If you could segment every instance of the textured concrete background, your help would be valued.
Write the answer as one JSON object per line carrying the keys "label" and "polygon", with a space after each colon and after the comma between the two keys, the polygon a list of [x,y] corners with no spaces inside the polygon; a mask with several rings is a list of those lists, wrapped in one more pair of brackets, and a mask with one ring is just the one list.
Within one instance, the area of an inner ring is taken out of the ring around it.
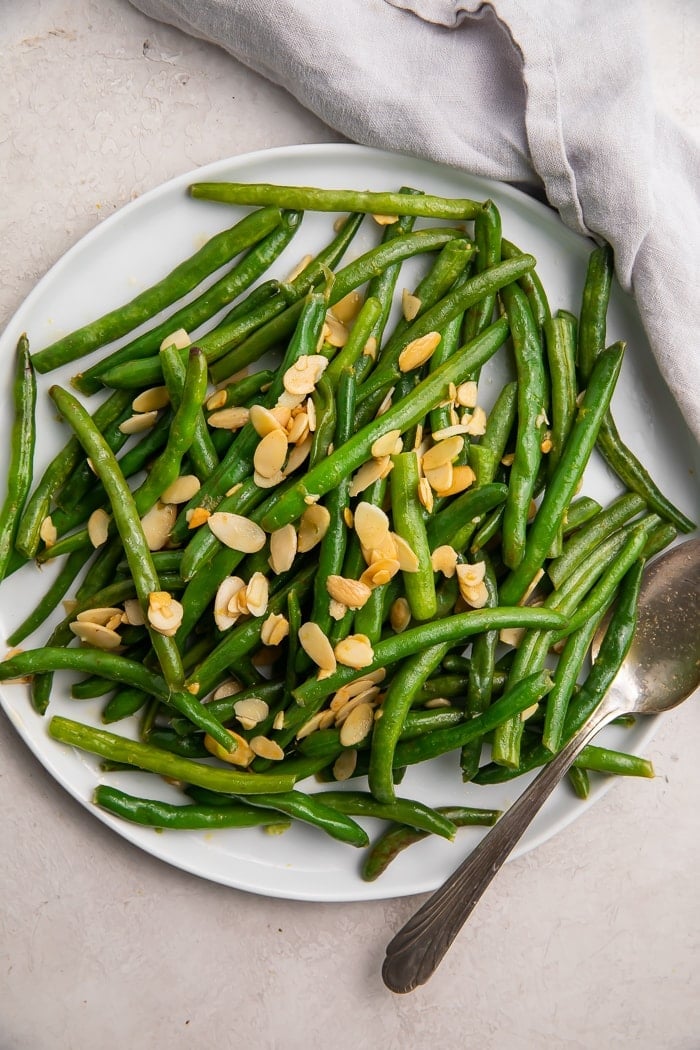
{"label": "textured concrete background", "polygon": [[[313,905],[260,898],[210,884],[162,864],[113,835],[61,790],[26,750],[3,715],[0,725],[0,1050],[245,1047],[255,1050],[293,1050],[322,1042],[339,1050],[478,1048],[482,1050],[698,1050],[700,1046],[700,842],[698,834],[700,709],[687,707],[666,718],[649,751],[659,774],[653,782],[620,782],[600,803],[561,835],[505,869],[431,983],[409,997],[394,997],[382,986],[379,971],[386,941],[417,905],[416,898],[356,904]],[[278,90],[213,48],[145,19],[122,0],[2,0],[0,26],[0,231],[0,324],[6,321],[41,275],[80,237],[132,196],[209,160],[274,145],[340,138]],[[693,0],[675,0],[651,18],[656,84],[662,105],[697,134],[700,118],[696,56],[700,51],[700,12]]]}

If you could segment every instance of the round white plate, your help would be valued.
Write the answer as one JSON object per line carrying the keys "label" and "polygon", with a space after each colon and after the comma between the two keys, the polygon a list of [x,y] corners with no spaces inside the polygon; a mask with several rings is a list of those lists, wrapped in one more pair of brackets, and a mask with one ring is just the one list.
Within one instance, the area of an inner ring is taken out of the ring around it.
{"label": "round white plate", "polygon": [[[141,197],[105,221],[67,253],[38,284],[0,337],[5,403],[9,406],[11,365],[18,336],[27,331],[33,351],[125,301],[161,277],[213,233],[232,224],[245,210],[190,199],[186,191],[191,181],[240,180],[367,189],[395,189],[407,184],[432,193],[494,199],[502,214],[504,236],[538,259],[538,268],[552,307],[578,311],[590,242],[570,232],[549,209],[516,190],[418,160],[352,145],[337,144],[280,148],[221,161],[175,179]],[[429,838],[402,854],[375,884],[360,879],[361,854],[302,824],[277,837],[258,829],[205,832],[158,832],[114,819],[93,806],[90,799],[97,783],[106,781],[136,794],[176,798],[158,778],[136,772],[101,774],[93,757],[50,740],[46,731],[48,716],[59,714],[98,725],[101,701],[77,702],[70,699],[66,680],[59,675],[46,719],[34,714],[24,685],[2,686],[0,700],[11,723],[51,775],[92,813],[126,839],[175,866],[220,883],[270,896],[323,901],[356,900],[404,895],[435,889],[485,832],[479,828],[460,831],[455,844]],[[615,287],[609,311],[608,340],[626,339],[628,352],[613,405],[619,429],[671,498],[697,520],[700,505],[692,471],[697,465],[697,449],[659,375],[632,301]],[[506,808],[523,788],[524,779],[491,789],[462,784],[453,754],[409,770],[399,792],[435,805],[468,804]],[[576,800],[566,784],[559,787],[521,841],[515,855],[535,847],[587,810],[612,782],[596,777],[587,802]],[[33,607],[50,582],[53,570],[29,565],[0,587],[0,621],[5,638]],[[38,442],[35,479],[68,436],[45,391],[52,382],[65,384],[82,363],[40,378]],[[333,215],[307,214],[295,239],[272,270],[273,275],[285,276],[305,253],[320,249],[332,236]],[[590,464],[583,491],[607,503],[621,488],[598,459]],[[608,729],[605,736],[613,746],[640,752],[650,737],[651,722],[626,730]],[[368,218],[347,257],[355,257],[378,240],[379,230]],[[503,373],[498,368],[485,370],[480,399],[489,408]],[[8,407],[0,421],[2,445],[6,449],[12,415]],[[24,648],[44,644],[49,625],[26,642]],[[379,822],[367,821],[371,837],[380,832]]]}

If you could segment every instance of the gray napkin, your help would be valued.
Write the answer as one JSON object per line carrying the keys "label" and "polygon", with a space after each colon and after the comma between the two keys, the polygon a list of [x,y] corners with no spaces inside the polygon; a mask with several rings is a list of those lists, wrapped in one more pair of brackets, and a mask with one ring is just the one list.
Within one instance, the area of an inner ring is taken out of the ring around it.
{"label": "gray napkin", "polygon": [[650,64],[639,6],[634,0],[590,0],[586,2],[527,0],[275,0],[132,0],[143,12],[224,47],[234,57],[284,88],[331,126],[353,140],[450,164],[471,173],[541,189],[570,228],[612,244],[619,283],[635,296],[646,331],[661,370],[695,436],[700,439],[700,412],[696,293],[699,278],[700,224],[696,180],[699,169],[697,148],[680,129],[653,108]]}

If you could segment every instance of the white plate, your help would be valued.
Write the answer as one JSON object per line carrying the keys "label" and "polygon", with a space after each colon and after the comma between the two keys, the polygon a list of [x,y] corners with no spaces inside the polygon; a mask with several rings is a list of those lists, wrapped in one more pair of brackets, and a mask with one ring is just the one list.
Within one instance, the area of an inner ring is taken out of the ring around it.
{"label": "white plate", "polygon": [[[432,193],[494,199],[502,214],[504,235],[535,256],[552,307],[578,310],[590,243],[566,229],[551,210],[515,190],[421,161],[352,145],[338,144],[280,148],[217,162],[153,190],[109,218],[69,251],[38,284],[0,337],[6,401],[9,405],[10,364],[19,334],[26,329],[34,351],[123,302],[168,272],[175,261],[192,253],[207,236],[231,224],[242,210],[189,199],[185,190],[192,181],[228,179],[393,190],[406,183]],[[424,840],[399,857],[376,883],[365,884],[358,875],[362,855],[308,827],[298,825],[279,837],[256,830],[215,832],[157,832],[119,821],[96,809],[90,801],[95,785],[103,780],[137,794],[170,796],[158,779],[142,773],[100,774],[92,757],[56,743],[46,733],[47,721],[32,712],[24,686],[4,686],[0,695],[4,709],[20,735],[51,775],[92,813],[126,839],[175,866],[220,883],[266,895],[298,899],[337,901],[389,897],[431,890],[440,883],[485,832],[474,828],[461,831],[454,846],[437,839]],[[697,463],[697,449],[661,379],[646,342],[633,302],[615,287],[609,312],[608,339],[626,338],[629,349],[613,405],[622,434],[676,502],[698,520],[698,493],[689,473]],[[462,784],[453,754],[409,770],[400,793],[436,805],[460,803],[507,808],[522,788],[523,780],[500,787],[484,788]],[[575,800],[567,786],[562,784],[522,840],[515,855],[535,847],[587,810],[611,782],[595,778],[588,802]],[[53,570],[28,566],[0,589],[0,619],[5,637],[32,607],[49,584]],[[36,478],[67,437],[45,392],[51,382],[66,383],[78,365],[41,378]],[[309,215],[273,272],[284,277],[305,253],[319,248],[331,238],[334,215]],[[100,701],[72,702],[60,674],[48,712],[99,724]],[[587,472],[584,491],[606,503],[620,488],[599,460]],[[650,722],[630,730],[606,730],[612,745],[639,752],[650,738]],[[379,239],[369,219],[349,252],[354,257]],[[488,408],[499,382],[490,369],[482,382],[482,400]],[[0,420],[2,447],[7,448],[10,411]],[[40,631],[23,645],[43,645],[47,631]],[[366,822],[371,835],[379,831],[377,821]]]}

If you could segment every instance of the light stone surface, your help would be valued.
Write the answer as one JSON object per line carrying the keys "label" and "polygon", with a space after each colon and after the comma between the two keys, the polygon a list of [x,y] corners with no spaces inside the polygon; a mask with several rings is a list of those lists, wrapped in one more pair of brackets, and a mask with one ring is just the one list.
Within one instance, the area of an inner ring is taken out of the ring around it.
{"label": "light stone surface", "polygon": [[[253,1050],[291,1050],[321,1043],[339,1050],[437,1050],[466,1047],[493,1050],[697,1050],[700,1045],[700,761],[700,708],[687,706],[665,718],[648,752],[658,770],[656,780],[619,782],[592,810],[554,839],[505,868],[430,984],[407,997],[393,996],[378,975],[386,942],[419,903],[419,898],[357,904],[307,904],[255,897],[189,876],[146,855],[106,829],[54,783],[0,714],[0,1050],[143,1050],[244,1047]],[[215,49],[148,20],[122,0],[3,0],[0,4],[0,212],[0,323],[5,323],[41,275],[96,223],[134,196],[189,168],[221,157],[275,145],[340,139],[290,98]],[[700,11],[693,0],[673,0],[651,16],[655,74],[661,105],[697,134]]]}

